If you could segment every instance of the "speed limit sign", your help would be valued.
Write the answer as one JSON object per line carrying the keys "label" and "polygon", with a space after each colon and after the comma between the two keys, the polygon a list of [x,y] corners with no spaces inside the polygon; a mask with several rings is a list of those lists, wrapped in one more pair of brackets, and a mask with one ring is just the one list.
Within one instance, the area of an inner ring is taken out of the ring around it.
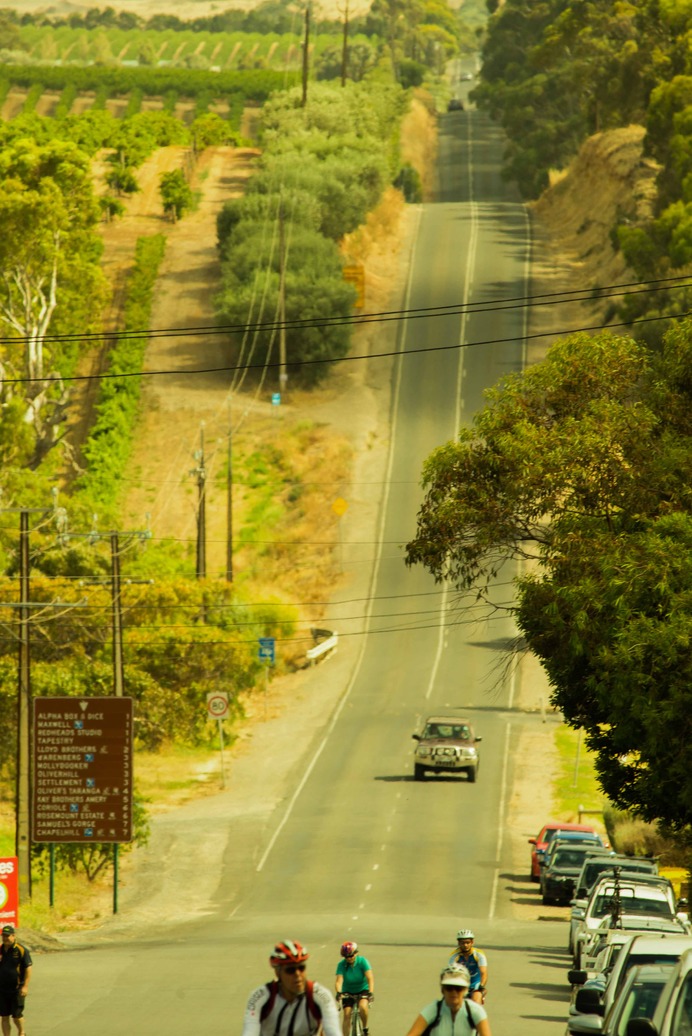
{"label": "speed limit sign", "polygon": [[226,717],[228,713],[228,695],[224,692],[211,692],[207,694],[207,709],[209,716],[213,718],[222,719]]}

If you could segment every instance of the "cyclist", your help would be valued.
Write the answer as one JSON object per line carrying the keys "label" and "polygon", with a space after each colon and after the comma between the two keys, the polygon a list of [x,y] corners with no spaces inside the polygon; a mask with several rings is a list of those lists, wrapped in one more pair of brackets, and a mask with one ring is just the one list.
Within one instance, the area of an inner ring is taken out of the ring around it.
{"label": "cyclist", "polygon": [[358,954],[358,944],[352,941],[347,941],[340,947],[341,959],[337,966],[335,984],[336,996],[343,1010],[343,1036],[348,1036],[350,1030],[352,1009],[357,1006],[363,1027],[364,1036],[368,1036],[368,1016],[369,1006],[374,998],[374,980],[371,965],[365,957]]}
{"label": "cyclist", "polygon": [[319,1029],[325,1036],[341,1036],[337,1007],[331,992],[317,982],[308,981],[306,977],[307,962],[309,955],[307,949],[296,941],[286,940],[276,945],[268,961],[275,972],[275,980],[258,987],[249,995],[243,1022],[242,1036],[315,1036]]}
{"label": "cyclist", "polygon": [[440,979],[442,998],[425,1006],[412,1025],[407,1036],[461,1036],[491,1036],[490,1028],[485,1008],[467,997],[470,980],[468,969],[461,965],[449,965],[441,971]]}
{"label": "cyclist", "polygon": [[471,981],[469,999],[481,1004],[485,1002],[487,986],[487,958],[483,952],[474,948],[474,933],[469,929],[462,929],[457,932],[457,948],[448,960],[450,965],[460,964],[468,969]]}

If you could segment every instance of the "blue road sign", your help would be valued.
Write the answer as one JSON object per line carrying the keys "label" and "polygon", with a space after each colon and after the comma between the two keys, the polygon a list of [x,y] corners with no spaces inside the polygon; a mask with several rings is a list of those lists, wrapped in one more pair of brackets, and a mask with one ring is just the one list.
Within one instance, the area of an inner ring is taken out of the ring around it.
{"label": "blue road sign", "polygon": [[259,644],[258,656],[260,660],[269,661],[272,665],[275,660],[275,638],[267,637],[261,637],[258,642]]}

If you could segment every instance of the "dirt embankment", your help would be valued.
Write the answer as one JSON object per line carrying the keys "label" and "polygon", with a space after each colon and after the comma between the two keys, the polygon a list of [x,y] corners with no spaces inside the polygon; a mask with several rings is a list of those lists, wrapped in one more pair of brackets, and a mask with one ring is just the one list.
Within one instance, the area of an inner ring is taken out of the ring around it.
{"label": "dirt embankment", "polygon": [[594,135],[588,139],[568,169],[555,176],[552,186],[530,207],[534,240],[532,294],[548,296],[541,305],[532,308],[530,333],[545,336],[533,339],[529,352],[530,362],[535,362],[543,356],[552,341],[570,331],[599,326],[603,319],[604,305],[575,301],[567,294],[631,282],[635,278],[611,243],[611,229],[624,218],[638,221],[651,215],[656,191],[657,164],[643,155],[644,127],[635,125]]}

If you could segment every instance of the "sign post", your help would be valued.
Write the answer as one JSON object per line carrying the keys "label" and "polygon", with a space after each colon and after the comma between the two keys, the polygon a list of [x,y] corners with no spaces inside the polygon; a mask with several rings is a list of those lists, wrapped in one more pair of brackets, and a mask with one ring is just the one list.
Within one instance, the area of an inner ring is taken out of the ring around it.
{"label": "sign post", "polygon": [[207,710],[209,717],[217,719],[219,736],[222,788],[226,787],[225,777],[224,756],[224,747],[222,721],[228,714],[229,708],[228,695],[224,692],[209,692],[207,695]]}
{"label": "sign post", "polygon": [[259,645],[258,652],[258,659],[266,663],[265,668],[265,718],[266,716],[269,675],[269,667],[275,665],[275,638],[271,637],[260,637],[258,641]]}

